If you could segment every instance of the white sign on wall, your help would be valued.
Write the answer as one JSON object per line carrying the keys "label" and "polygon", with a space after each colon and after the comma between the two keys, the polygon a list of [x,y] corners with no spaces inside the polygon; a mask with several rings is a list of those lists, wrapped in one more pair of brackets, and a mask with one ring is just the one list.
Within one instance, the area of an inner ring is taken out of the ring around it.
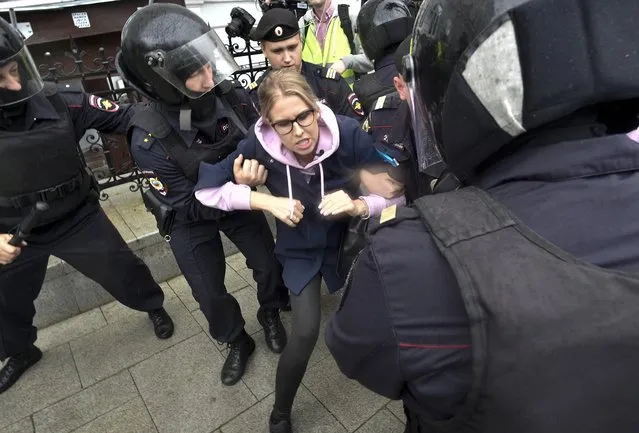
{"label": "white sign on wall", "polygon": [[79,28],[90,28],[91,26],[88,15],[86,12],[73,12],[72,14],[72,18],[75,26]]}

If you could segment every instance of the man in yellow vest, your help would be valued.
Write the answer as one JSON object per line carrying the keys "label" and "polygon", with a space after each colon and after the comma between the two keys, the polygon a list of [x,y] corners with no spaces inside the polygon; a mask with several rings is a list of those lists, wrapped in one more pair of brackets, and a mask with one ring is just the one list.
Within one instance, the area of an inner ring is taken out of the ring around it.
{"label": "man in yellow vest", "polygon": [[359,2],[344,0],[308,0],[309,9],[305,15],[299,20],[300,32],[303,44],[302,59],[307,62],[323,66],[327,66],[344,77],[351,87],[355,80],[355,73],[365,73],[373,69],[373,65],[363,53],[356,38],[353,26],[359,11]]}

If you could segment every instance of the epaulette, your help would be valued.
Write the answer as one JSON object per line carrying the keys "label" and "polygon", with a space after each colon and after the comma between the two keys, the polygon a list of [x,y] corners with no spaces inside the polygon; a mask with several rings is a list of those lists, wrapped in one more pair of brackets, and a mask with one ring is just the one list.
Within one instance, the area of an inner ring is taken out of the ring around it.
{"label": "epaulette", "polygon": [[385,208],[378,217],[371,217],[369,223],[368,229],[370,234],[373,234],[383,228],[393,226],[403,221],[417,219],[419,218],[419,215],[415,208],[404,206],[392,205],[392,206]]}
{"label": "epaulette", "polygon": [[333,69],[325,67],[321,67],[319,75],[322,77],[333,80],[338,81],[341,79],[341,75],[338,73]]}
{"label": "epaulette", "polygon": [[248,85],[248,89],[251,90],[257,89],[258,85],[257,81],[254,81],[252,82]]}
{"label": "epaulette", "polygon": [[171,132],[172,128],[164,118],[158,113],[148,107],[143,107],[139,106],[134,112],[129,122],[129,126],[126,134],[129,145],[133,145],[132,140],[133,132],[136,127],[144,132],[144,138],[139,142],[135,144],[144,149],[148,150],[158,138],[162,139],[168,136]]}
{"label": "epaulette", "polygon": [[154,143],[154,142],[158,139],[151,134],[152,133],[146,132],[145,136],[144,137],[140,142],[136,143],[140,148],[147,150],[149,150]]}
{"label": "epaulette", "polygon": [[378,97],[372,107],[371,111],[374,111],[384,109],[393,109],[398,107],[402,102],[402,101],[397,91]]}
{"label": "epaulette", "polygon": [[58,92],[63,93],[83,93],[84,91],[81,84],[76,82],[59,82],[61,83],[56,83],[56,87]]}

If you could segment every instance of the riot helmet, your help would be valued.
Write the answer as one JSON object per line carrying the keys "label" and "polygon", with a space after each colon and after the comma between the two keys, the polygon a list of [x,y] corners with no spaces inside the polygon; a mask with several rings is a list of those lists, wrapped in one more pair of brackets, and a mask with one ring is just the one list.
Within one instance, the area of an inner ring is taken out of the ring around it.
{"label": "riot helmet", "polygon": [[368,0],[362,7],[357,18],[357,30],[363,51],[372,62],[379,61],[383,56],[394,52],[396,47],[411,33],[414,21],[407,5],[403,0]]}
{"label": "riot helmet", "polygon": [[122,30],[121,50],[116,57],[116,66],[121,75],[133,86],[151,99],[170,105],[184,105],[205,95],[209,91],[197,91],[187,88],[186,81],[191,75],[205,67],[211,67],[214,85],[218,84],[229,77],[239,68],[215,31],[195,13],[182,6],[171,4],[153,4],[142,8],[129,17]]}
{"label": "riot helmet", "polygon": [[19,31],[6,21],[0,17],[0,108],[15,105],[25,101],[42,90],[44,86],[42,79],[27,48],[23,37]]}
{"label": "riot helmet", "polygon": [[508,151],[523,141],[514,139],[534,129],[564,118],[583,108],[639,96],[639,52],[637,48],[639,37],[639,11],[632,2],[624,0],[591,0],[569,1],[543,0],[424,0],[416,18],[410,55],[405,58],[405,75],[411,90],[411,107],[418,140],[421,171],[425,170],[440,151],[449,170],[463,180],[471,179],[480,165],[508,144]]}

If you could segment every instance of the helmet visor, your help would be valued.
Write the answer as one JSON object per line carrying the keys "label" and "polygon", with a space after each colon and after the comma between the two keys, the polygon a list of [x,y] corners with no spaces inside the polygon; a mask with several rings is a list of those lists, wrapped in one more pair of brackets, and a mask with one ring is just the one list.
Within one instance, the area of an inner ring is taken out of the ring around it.
{"label": "helmet visor", "polygon": [[210,66],[214,86],[229,78],[239,67],[220,39],[214,29],[182,46],[167,52],[158,49],[148,54],[146,60],[153,70],[182,93],[192,99],[199,98],[210,90],[204,91],[198,87],[198,73],[205,74]]}
{"label": "helmet visor", "polygon": [[428,110],[421,99],[418,95],[415,70],[413,58],[410,54],[403,57],[403,75],[408,84],[409,92],[409,102],[412,124],[415,137],[415,145],[419,168],[420,172],[429,176],[436,178],[440,176],[445,166],[438,145],[431,118]]}
{"label": "helmet visor", "polygon": [[41,91],[44,86],[42,79],[30,54],[26,46],[25,46],[14,55],[6,59],[0,60],[0,107],[8,106],[22,102],[28,99]]}

